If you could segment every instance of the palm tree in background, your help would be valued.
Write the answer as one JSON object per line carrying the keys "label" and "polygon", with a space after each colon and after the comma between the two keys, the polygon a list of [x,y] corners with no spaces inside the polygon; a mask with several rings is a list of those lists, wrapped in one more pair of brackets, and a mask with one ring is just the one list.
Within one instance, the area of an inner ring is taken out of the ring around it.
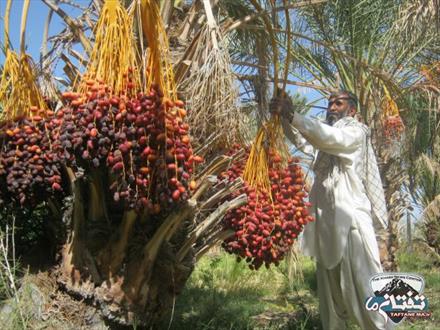
{"label": "palm tree in background", "polygon": [[[308,7],[300,11],[294,33],[295,47],[292,55],[297,61],[292,73],[298,79],[322,91],[326,88],[351,90],[359,97],[361,117],[372,129],[388,206],[390,223],[387,232],[381,232],[381,253],[385,269],[396,270],[395,255],[398,245],[397,223],[406,212],[410,202],[407,194],[403,192],[403,187],[409,185],[409,172],[411,153],[418,140],[414,133],[423,134],[425,139],[432,140],[438,133],[438,127],[426,131],[421,129],[420,122],[414,121],[414,117],[424,117],[425,121],[434,122],[438,121],[438,90],[434,91],[424,84],[420,68],[423,63],[431,64],[435,59],[431,54],[438,54],[439,42],[437,25],[438,13],[435,2],[422,1],[415,3],[411,1],[400,3],[374,0],[358,1],[343,0],[329,2],[320,6]],[[406,135],[393,143],[389,143],[383,135],[384,125],[384,98],[388,95],[397,104],[406,127]],[[425,100],[422,105],[414,100]],[[401,142],[405,142],[406,148],[401,148]],[[416,20],[423,20],[423,24]]]}

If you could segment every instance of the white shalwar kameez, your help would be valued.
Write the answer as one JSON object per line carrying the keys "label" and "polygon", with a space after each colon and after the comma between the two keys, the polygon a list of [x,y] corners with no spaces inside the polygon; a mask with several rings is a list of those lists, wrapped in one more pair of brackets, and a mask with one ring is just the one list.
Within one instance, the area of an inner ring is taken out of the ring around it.
{"label": "white shalwar kameez", "polygon": [[[382,271],[377,242],[373,226],[372,205],[368,197],[362,175],[365,171],[365,156],[368,152],[368,128],[351,117],[342,118],[331,126],[314,119],[304,117],[300,114],[295,113],[292,124],[311,145],[319,151],[314,166],[315,179],[310,194],[310,200],[315,221],[306,226],[303,233],[302,248],[305,254],[316,258],[317,266],[318,293],[320,305],[320,315],[324,329],[344,330],[346,321],[351,318],[356,320],[363,330],[386,329],[392,326],[390,321],[386,322],[378,312],[366,311],[365,300],[374,294],[369,284],[371,276]],[[283,121],[284,129],[288,138],[292,133],[292,128]],[[386,214],[381,214],[376,217],[382,225],[386,224]],[[379,197],[383,199],[383,190],[380,186]],[[374,166],[378,167],[374,158]]]}

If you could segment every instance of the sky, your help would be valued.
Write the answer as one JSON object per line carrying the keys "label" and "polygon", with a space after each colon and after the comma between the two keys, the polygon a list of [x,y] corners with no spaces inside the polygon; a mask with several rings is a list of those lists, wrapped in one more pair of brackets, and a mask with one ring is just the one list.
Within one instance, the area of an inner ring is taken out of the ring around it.
{"label": "sky", "polygon": [[[49,11],[47,6],[40,0],[30,0],[30,6],[27,21],[26,34],[25,36],[27,51],[36,61],[38,60],[41,46],[45,22]],[[12,0],[12,5],[10,14],[9,31],[11,43],[14,50],[19,50],[20,46],[20,35],[21,15],[24,0]],[[1,34],[0,38],[2,45],[4,42],[4,36],[3,31],[5,10],[7,1],[5,0],[0,0]],[[59,30],[63,26],[60,18],[54,15],[52,21],[50,33]],[[73,0],[79,4],[82,2],[86,4],[88,0]],[[0,60],[3,64],[4,58],[4,54],[0,53]],[[72,14],[68,11],[67,9],[67,14]],[[64,8],[68,9],[69,5]]]}
{"label": "sky", "polygon": [[[34,62],[38,63],[40,58],[40,51],[42,46],[44,27],[48,16],[49,10],[47,6],[40,0],[30,0],[30,4],[27,19],[25,39],[26,53],[32,57]],[[23,2],[23,0],[12,0],[12,4],[9,21],[9,36],[12,47],[12,49],[18,52],[20,49],[20,31]],[[61,31],[65,25],[61,18],[57,15],[53,14],[49,30],[49,37]],[[0,37],[1,45],[4,45],[4,34],[3,30],[4,24],[4,18],[7,0],[0,0]],[[78,14],[79,10],[71,6],[62,6],[62,8],[67,14],[76,17]],[[78,6],[87,6],[90,0],[70,0]],[[4,53],[0,50],[0,63],[3,64],[5,59]],[[62,75],[62,69],[58,66],[55,71],[55,75]]]}

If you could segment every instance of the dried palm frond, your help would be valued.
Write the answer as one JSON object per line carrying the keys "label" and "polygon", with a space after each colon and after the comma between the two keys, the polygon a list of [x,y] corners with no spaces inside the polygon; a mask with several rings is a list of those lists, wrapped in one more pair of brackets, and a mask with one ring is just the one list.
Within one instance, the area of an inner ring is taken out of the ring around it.
{"label": "dried palm frond", "polygon": [[75,37],[75,39],[79,40],[87,53],[90,54],[92,47],[90,41],[85,35],[81,25],[76,21],[74,20],[64,11],[55,3],[50,0],[42,0],[46,5],[61,17],[69,28],[72,33]]}
{"label": "dried palm frond", "polygon": [[191,133],[193,137],[195,146],[200,146],[206,143],[206,137],[211,135],[215,136],[215,141],[210,141],[214,147],[228,148],[234,143],[243,141],[243,136],[246,131],[246,120],[244,115],[241,111],[238,102],[238,88],[234,83],[235,78],[231,66],[231,62],[228,51],[228,40],[222,36],[213,16],[209,1],[203,1],[207,17],[207,22],[200,32],[190,69],[190,74],[183,82],[180,87],[187,99],[188,115],[188,121],[192,130]]}
{"label": "dried palm frond", "polygon": [[434,27],[440,28],[440,3],[436,0],[413,0],[411,1],[407,1],[404,5],[400,7],[399,14],[399,18],[396,22],[396,26],[399,30],[399,33],[403,34],[405,38],[411,39],[418,36],[417,35],[425,30]]}
{"label": "dried palm frond", "polygon": [[[43,41],[41,49],[39,70],[41,85],[44,89],[45,94],[53,98],[56,97],[59,82],[66,87],[71,87],[74,81],[86,67],[88,58],[92,50],[94,36],[91,32],[96,24],[97,19],[103,5],[103,1],[99,0],[89,0],[88,6],[84,6],[84,2],[78,5],[75,1],[67,0],[41,0],[48,7],[49,11],[45,24],[43,35]],[[51,24],[54,13],[60,17],[65,23],[65,27],[56,33],[55,35],[49,36],[49,32],[52,28]],[[65,75],[61,78],[53,75],[59,65],[64,71],[69,70],[70,78]],[[69,7],[73,7],[80,10],[79,15],[75,17],[66,14],[71,11]],[[81,53],[79,58],[73,54],[77,48]]]}

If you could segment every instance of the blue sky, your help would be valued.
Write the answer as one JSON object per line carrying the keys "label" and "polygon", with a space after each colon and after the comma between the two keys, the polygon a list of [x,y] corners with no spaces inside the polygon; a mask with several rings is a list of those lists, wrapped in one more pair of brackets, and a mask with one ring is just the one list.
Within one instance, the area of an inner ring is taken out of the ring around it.
{"label": "blue sky", "polygon": [[[26,42],[26,50],[27,54],[31,55],[34,61],[38,63],[40,56],[40,51],[42,44],[44,27],[49,11],[48,7],[40,0],[30,0],[30,5],[27,20],[25,40]],[[12,5],[10,14],[9,31],[9,35],[13,50],[19,51],[20,45],[20,30],[23,2],[23,0],[12,0]],[[65,25],[63,21],[55,14],[53,14],[49,31],[49,37],[55,34],[63,29]],[[4,43],[4,34],[3,30],[4,24],[4,18],[7,0],[0,0],[0,18],[1,30],[0,39],[2,46]],[[74,16],[78,16],[78,9],[65,5],[61,8],[68,14]],[[90,0],[73,0],[74,3],[81,6],[87,6]],[[0,63],[4,63],[4,54],[0,50]],[[62,75],[61,67],[55,70],[57,75]]]}
{"label": "blue sky", "polygon": [[[40,48],[41,48],[44,25],[49,11],[47,6],[41,0],[31,0],[30,5],[27,22],[26,35],[26,40],[27,52],[37,61],[39,58]],[[10,16],[9,32],[12,45],[15,50],[18,50],[20,46],[20,29],[23,0],[12,0],[12,4]],[[2,31],[0,38],[2,45],[4,42],[4,38],[3,31],[5,10],[7,1],[5,0],[0,0],[1,31]],[[60,30],[63,26],[61,20],[55,14],[52,20],[51,29],[48,33]],[[86,4],[88,0],[74,0],[79,4],[82,2]],[[0,61],[4,62],[4,55],[2,52],[0,56]],[[69,9],[69,5],[64,8]]]}

